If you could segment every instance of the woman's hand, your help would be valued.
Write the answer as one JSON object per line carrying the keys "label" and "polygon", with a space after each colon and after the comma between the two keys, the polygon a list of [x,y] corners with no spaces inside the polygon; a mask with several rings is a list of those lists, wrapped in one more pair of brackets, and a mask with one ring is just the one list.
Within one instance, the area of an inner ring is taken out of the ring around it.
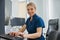
{"label": "woman's hand", "polygon": [[29,34],[25,34],[24,33],[23,38],[28,38],[27,35]]}
{"label": "woman's hand", "polygon": [[22,38],[27,38],[27,34],[22,33],[21,32],[19,36],[24,37]]}
{"label": "woman's hand", "polygon": [[22,34],[22,32],[10,32],[9,35],[17,37],[18,36]]}

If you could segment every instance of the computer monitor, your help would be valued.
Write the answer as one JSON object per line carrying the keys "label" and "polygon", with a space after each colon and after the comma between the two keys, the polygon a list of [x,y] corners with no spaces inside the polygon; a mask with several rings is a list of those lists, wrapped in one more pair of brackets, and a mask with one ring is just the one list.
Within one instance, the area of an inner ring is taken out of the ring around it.
{"label": "computer monitor", "polygon": [[21,26],[25,24],[25,18],[20,18],[14,17],[16,18],[11,19],[11,26]]}

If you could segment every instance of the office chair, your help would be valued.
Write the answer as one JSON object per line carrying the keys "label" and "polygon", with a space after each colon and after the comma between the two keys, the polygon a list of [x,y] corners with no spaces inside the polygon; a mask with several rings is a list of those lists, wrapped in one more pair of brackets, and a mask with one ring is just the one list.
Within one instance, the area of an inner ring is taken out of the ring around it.
{"label": "office chair", "polygon": [[51,31],[49,34],[48,39],[46,40],[56,40],[57,35],[57,31]]}
{"label": "office chair", "polygon": [[51,31],[49,34],[48,39],[46,40],[60,40],[60,32],[56,31]]}
{"label": "office chair", "polygon": [[51,31],[58,31],[58,29],[59,25],[58,27],[59,19],[50,19],[48,23],[48,29],[46,35],[46,39],[48,39],[48,35],[49,36]]}
{"label": "office chair", "polygon": [[57,32],[56,40],[60,40],[60,32]]}

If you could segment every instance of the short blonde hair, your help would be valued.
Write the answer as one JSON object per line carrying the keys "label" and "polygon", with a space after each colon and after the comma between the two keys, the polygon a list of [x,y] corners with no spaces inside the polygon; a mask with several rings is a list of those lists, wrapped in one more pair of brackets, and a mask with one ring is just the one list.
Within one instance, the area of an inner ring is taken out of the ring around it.
{"label": "short blonde hair", "polygon": [[27,8],[29,6],[33,6],[36,10],[36,5],[32,2],[31,2],[27,4]]}

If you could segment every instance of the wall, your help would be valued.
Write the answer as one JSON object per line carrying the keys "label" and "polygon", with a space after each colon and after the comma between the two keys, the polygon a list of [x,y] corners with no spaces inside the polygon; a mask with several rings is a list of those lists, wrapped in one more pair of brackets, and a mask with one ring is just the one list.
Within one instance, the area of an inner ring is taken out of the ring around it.
{"label": "wall", "polygon": [[12,13],[12,4],[11,0],[5,0],[5,24],[8,25],[10,17]]}
{"label": "wall", "polygon": [[25,8],[26,4],[26,0],[25,2],[21,2],[17,0],[12,0],[12,17],[11,15],[12,19],[14,17],[26,18],[26,12],[27,14],[26,10],[26,6]]}
{"label": "wall", "polygon": [[26,4],[28,3],[24,2],[18,2],[18,9],[19,7],[18,11],[17,16],[22,18],[26,18],[27,11],[26,10]]}
{"label": "wall", "polygon": [[[50,5],[49,10],[50,8],[49,12],[49,16],[50,14],[49,19],[54,19],[59,18],[60,19],[60,0],[50,0],[49,4],[50,3],[49,7]],[[59,31],[60,29],[60,25],[59,26]],[[60,22],[58,23],[60,24]],[[60,20],[59,20],[59,21],[60,21]]]}
{"label": "wall", "polygon": [[60,15],[60,0],[50,0],[50,10],[48,11],[52,12],[48,15],[50,15],[49,19],[55,18],[59,18],[60,17],[59,13]]}

